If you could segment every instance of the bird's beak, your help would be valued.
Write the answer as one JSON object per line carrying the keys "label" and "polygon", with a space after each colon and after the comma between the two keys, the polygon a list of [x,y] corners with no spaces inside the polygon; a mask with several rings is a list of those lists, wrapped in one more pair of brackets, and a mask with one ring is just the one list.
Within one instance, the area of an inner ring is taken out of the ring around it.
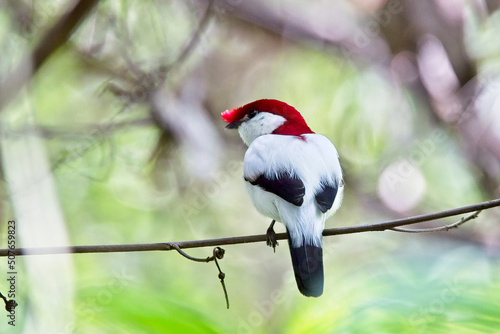
{"label": "bird's beak", "polygon": [[224,128],[229,129],[236,129],[241,125],[242,121],[235,121],[230,123]]}

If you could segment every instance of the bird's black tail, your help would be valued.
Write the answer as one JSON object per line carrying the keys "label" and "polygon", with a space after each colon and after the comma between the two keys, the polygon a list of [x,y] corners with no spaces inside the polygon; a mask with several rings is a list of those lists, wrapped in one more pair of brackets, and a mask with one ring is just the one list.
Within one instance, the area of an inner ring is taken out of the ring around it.
{"label": "bird's black tail", "polygon": [[292,245],[292,241],[288,233],[288,241],[295,277],[299,291],[304,295],[310,297],[318,297],[322,295],[323,291],[324,280],[323,263],[322,248],[312,245],[308,245],[303,242],[302,246],[295,248]]}

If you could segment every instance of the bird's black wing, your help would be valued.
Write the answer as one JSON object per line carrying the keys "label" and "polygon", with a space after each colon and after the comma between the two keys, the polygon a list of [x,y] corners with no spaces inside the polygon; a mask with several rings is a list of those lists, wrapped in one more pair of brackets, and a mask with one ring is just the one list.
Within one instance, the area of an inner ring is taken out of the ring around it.
{"label": "bird's black wing", "polygon": [[332,206],[338,191],[337,183],[331,183],[326,181],[322,181],[320,190],[316,193],[315,198],[319,208],[323,213],[327,212]]}
{"label": "bird's black wing", "polygon": [[280,172],[275,178],[271,178],[267,177],[263,174],[259,175],[256,179],[252,180],[245,178],[245,180],[249,182],[253,185],[259,186],[266,191],[273,193],[288,202],[293,204],[297,206],[301,206],[303,202],[303,198],[305,194],[305,187],[301,179],[295,176],[285,172]]}

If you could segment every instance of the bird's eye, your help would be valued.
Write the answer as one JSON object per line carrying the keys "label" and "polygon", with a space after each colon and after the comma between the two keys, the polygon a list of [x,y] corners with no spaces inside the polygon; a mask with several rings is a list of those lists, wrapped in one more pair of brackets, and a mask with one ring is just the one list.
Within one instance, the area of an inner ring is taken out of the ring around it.
{"label": "bird's eye", "polygon": [[252,110],[254,111],[249,112],[247,116],[249,118],[247,119],[252,119],[254,117],[258,114],[258,111],[256,110]]}

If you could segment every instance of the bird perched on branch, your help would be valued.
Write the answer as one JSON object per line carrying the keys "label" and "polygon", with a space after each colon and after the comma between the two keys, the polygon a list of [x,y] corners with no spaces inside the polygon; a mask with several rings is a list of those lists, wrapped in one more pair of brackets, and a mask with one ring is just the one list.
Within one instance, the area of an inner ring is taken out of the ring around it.
{"label": "bird perched on branch", "polygon": [[248,147],[244,159],[244,180],[254,206],[262,214],[273,219],[267,232],[268,244],[274,248],[277,244],[273,227],[276,221],[283,223],[287,231],[292,262],[296,281],[300,292],[306,296],[318,297],[323,293],[324,277],[323,271],[322,236],[326,218],[333,214],[340,206],[342,201],[344,184],[337,151],[333,144],[324,136],[313,132],[296,109],[280,100],[265,99],[252,102],[236,109],[224,111],[221,115],[224,121],[229,123],[226,128],[237,129],[242,139]]}

